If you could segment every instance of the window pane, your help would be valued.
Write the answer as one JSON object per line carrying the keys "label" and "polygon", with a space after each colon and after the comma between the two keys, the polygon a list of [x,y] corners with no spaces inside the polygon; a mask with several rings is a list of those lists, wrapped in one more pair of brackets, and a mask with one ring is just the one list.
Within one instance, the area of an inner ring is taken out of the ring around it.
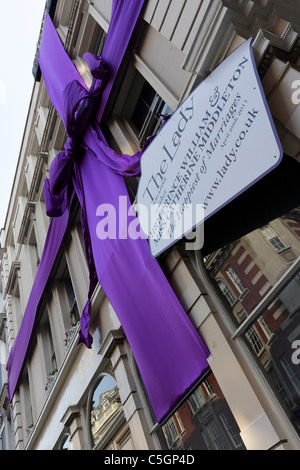
{"label": "window pane", "polygon": [[[255,358],[265,375],[294,425],[300,432],[300,418],[299,414],[300,406],[300,326],[299,322],[300,318],[300,272],[274,300],[267,310],[264,311],[262,316],[267,322],[273,326],[273,331],[270,337],[262,327],[260,317],[251,328],[256,328],[260,333],[261,342],[260,346],[260,350],[253,348]],[[249,340],[246,333],[245,341]]]}
{"label": "window pane", "polygon": [[272,228],[270,225],[265,225],[267,226],[262,227],[261,230],[263,234],[269,241],[276,250],[279,251],[285,248],[285,245],[280,239],[276,233]]}
{"label": "window pane", "polygon": [[163,427],[163,432],[168,448],[174,450],[182,449],[197,450],[241,450],[245,449],[244,445],[239,434],[239,428],[215,378],[212,372],[207,378],[181,406],[168,421]]}
{"label": "window pane", "polygon": [[231,266],[229,266],[226,268],[226,272],[229,277],[234,284],[240,293],[243,293],[245,290],[246,289],[241,280]]}
{"label": "window pane", "polygon": [[225,296],[231,305],[234,304],[236,299],[235,298],[228,287],[227,287],[223,281],[218,281],[218,284],[222,292]]}
{"label": "window pane", "polygon": [[[300,274],[289,276],[289,268],[300,259],[300,211],[298,207],[290,212],[251,232],[210,254],[205,257],[205,264],[210,276],[216,280],[220,289],[229,301],[230,308],[226,310],[238,327],[248,321],[242,336],[257,363],[295,428],[300,433],[300,324],[299,320],[300,302]],[[259,310],[252,322],[247,320],[264,299],[268,299],[273,287],[286,275],[287,286],[277,296],[271,297],[265,309]],[[226,289],[227,284],[236,297],[235,303],[231,302]],[[227,283],[219,282],[223,278]]]}
{"label": "window pane", "polygon": [[143,77],[139,72],[137,72],[126,104],[124,110],[123,114],[134,132],[141,147],[143,146],[147,138],[157,133],[163,121],[162,116],[171,114],[172,112],[163,100]]}
{"label": "window pane", "polygon": [[151,108],[153,108],[152,104],[154,99],[156,95],[155,91],[145,80],[135,108],[131,117],[131,121],[135,126],[138,131],[142,131],[141,130]]}

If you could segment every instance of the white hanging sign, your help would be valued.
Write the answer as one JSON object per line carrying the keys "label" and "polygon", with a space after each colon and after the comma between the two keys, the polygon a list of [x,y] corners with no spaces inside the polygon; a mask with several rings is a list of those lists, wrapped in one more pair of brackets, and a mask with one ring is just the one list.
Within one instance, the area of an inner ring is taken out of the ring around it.
{"label": "white hanging sign", "polygon": [[148,238],[152,255],[157,256],[181,238],[189,233],[229,202],[277,166],[282,158],[282,150],[265,97],[257,71],[252,52],[252,39],[249,39],[228,56],[190,95],[173,114],[143,154],[141,161],[141,175],[137,196],[137,205],[140,224],[143,231]]}

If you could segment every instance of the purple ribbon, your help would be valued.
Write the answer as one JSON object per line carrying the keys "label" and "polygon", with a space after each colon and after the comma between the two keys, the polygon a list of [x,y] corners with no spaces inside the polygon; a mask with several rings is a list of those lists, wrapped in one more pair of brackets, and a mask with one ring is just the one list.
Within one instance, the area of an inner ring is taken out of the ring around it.
{"label": "purple ribbon", "polygon": [[[99,240],[96,229],[98,222],[97,207],[104,202],[115,208],[117,217],[123,229],[128,233],[129,224],[136,221],[135,215],[128,217],[130,202],[123,176],[139,175],[142,150],[133,156],[119,155],[108,146],[98,125],[123,56],[144,0],[113,0],[112,17],[103,52],[102,58],[89,54],[84,55],[93,76],[91,90],[87,89],[78,72],[65,52],[50,18],[46,17],[40,52],[39,62],[51,101],[63,119],[67,133],[66,148],[55,157],[50,167],[49,180],[45,180],[45,199],[47,213],[57,221],[64,220],[69,206],[71,192],[75,189],[82,209],[82,226],[90,275],[88,299],[81,316],[79,341],[91,348],[92,340],[89,330],[91,296],[98,280],[116,313],[131,347],[158,422],[162,421],[173,408],[209,368],[207,360],[209,352],[179,302],[156,260],[152,258],[148,243],[144,238],[122,238]],[[10,392],[11,397],[24,359],[20,354],[10,361],[10,377],[14,377]],[[28,345],[32,330],[32,322],[22,329]],[[48,258],[43,259],[48,271],[55,255],[55,249]],[[121,197],[125,199],[125,210],[117,208]],[[34,284],[43,292],[38,275]],[[44,251],[48,252],[51,248],[47,239]],[[24,341],[18,335],[16,342]]]}

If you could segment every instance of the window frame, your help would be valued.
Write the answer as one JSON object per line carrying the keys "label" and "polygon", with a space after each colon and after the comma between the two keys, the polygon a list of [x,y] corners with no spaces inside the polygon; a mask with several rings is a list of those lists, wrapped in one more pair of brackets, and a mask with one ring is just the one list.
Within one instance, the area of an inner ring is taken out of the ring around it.
{"label": "window frame", "polygon": [[138,138],[134,129],[124,115],[124,110],[130,94],[131,89],[137,74],[140,74],[145,81],[151,86],[159,97],[172,112],[178,107],[179,103],[177,99],[172,95],[168,89],[153,73],[137,53],[133,53],[132,60],[128,63],[124,63],[121,67],[120,72],[106,108],[104,122],[106,122],[107,131],[109,135],[108,140],[111,136],[115,144],[123,154],[129,154],[137,152],[141,147]]}
{"label": "window frame", "polygon": [[242,282],[238,275],[232,267],[231,265],[228,265],[225,270],[226,274],[239,293],[242,295],[247,291],[247,289]]}
{"label": "window frame", "polygon": [[[130,128],[139,147],[143,147],[146,140],[150,135],[155,135],[159,130],[163,123],[163,119],[159,115],[168,115],[172,113],[171,109],[147,79],[137,70],[132,82],[132,88],[129,92],[122,113],[122,117]],[[146,116],[139,128],[134,121],[134,116],[138,109],[138,105],[141,109],[142,104],[146,110],[147,108]],[[153,97],[149,100],[152,102],[148,102],[144,94],[146,87],[152,91]],[[152,133],[149,129],[153,129]]]}
{"label": "window frame", "polygon": [[101,381],[106,377],[108,377],[114,381],[119,388],[118,383],[116,379],[113,374],[104,372],[98,375],[92,383],[87,399],[87,406],[86,423],[88,434],[90,448],[93,450],[104,450],[107,443],[115,438],[116,440],[119,435],[121,428],[126,422],[123,406],[121,406],[119,411],[113,419],[111,424],[107,430],[104,433],[98,442],[95,443],[94,438],[91,427],[91,423],[92,403],[94,394]]}
{"label": "window frame", "polygon": [[236,297],[235,296],[232,292],[230,288],[228,286],[224,281],[223,279],[217,279],[217,282],[220,289],[225,298],[226,298],[231,306],[234,306],[237,301]]}
{"label": "window frame", "polygon": [[260,228],[260,230],[265,239],[266,239],[277,253],[279,253],[288,248],[275,231],[270,224],[268,224]]}

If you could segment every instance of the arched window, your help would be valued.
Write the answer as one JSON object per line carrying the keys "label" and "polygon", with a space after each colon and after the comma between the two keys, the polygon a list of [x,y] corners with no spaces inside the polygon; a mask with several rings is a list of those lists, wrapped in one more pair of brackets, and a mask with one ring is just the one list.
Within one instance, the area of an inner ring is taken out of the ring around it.
{"label": "arched window", "polygon": [[63,438],[60,446],[60,450],[71,450],[70,438],[70,434],[65,434]]}
{"label": "arched window", "polygon": [[107,430],[112,427],[114,422],[119,414],[122,408],[118,387],[116,382],[111,376],[105,375],[100,380],[95,387],[92,396],[90,404],[90,426],[92,442],[93,447],[97,445],[103,437]]}

